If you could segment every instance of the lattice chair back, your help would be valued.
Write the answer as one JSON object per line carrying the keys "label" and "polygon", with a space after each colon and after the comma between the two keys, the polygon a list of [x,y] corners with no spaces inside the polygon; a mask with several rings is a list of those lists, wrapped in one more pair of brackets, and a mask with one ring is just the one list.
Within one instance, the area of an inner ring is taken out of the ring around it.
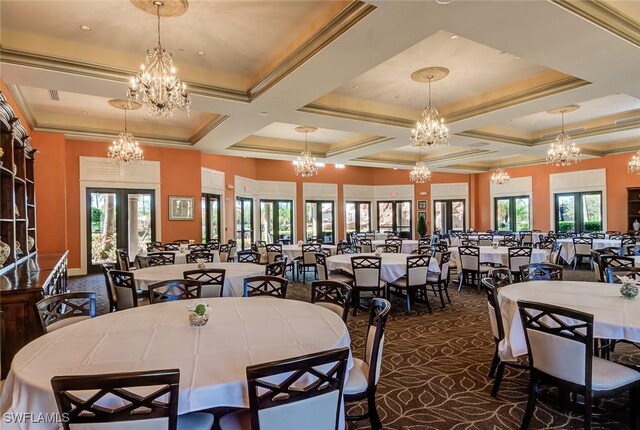
{"label": "lattice chair back", "polygon": [[266,265],[265,266],[265,275],[272,276],[284,277],[285,275],[285,261],[275,261],[277,262],[270,263]]}
{"label": "lattice chair back", "polygon": [[589,256],[590,252],[593,247],[593,238],[573,238],[573,242],[576,255],[584,255]]}
{"label": "lattice chair back", "polygon": [[180,248],[180,243],[178,242],[174,242],[170,243],[163,244],[164,250],[169,251],[178,251]]}
{"label": "lattice chair back", "polygon": [[533,263],[526,265],[520,267],[520,273],[523,282],[529,281],[546,280],[563,280],[563,266],[547,263]]}
{"label": "lattice chair back", "polygon": [[96,294],[93,292],[74,292],[51,295],[37,302],[36,306],[39,315],[42,328],[45,333],[50,332],[85,319],[96,317]]}
{"label": "lattice chair back", "polygon": [[489,234],[479,234],[478,237],[478,246],[491,246],[493,242],[493,235]]}
{"label": "lattice chair back", "polygon": [[175,262],[175,253],[171,252],[156,252],[152,253],[147,254],[149,266],[152,267],[164,265],[173,265]]}
{"label": "lattice chair back", "polygon": [[125,250],[117,250],[117,266],[118,270],[127,271],[131,269],[130,265],[130,261],[128,252]]}
{"label": "lattice chair back", "polygon": [[362,254],[363,253],[371,253],[373,250],[372,240],[370,239],[362,239],[358,241],[358,246],[360,246]]}
{"label": "lattice chair back", "polygon": [[600,258],[601,270],[603,271],[609,267],[635,267],[635,261],[634,257],[627,256],[609,255],[601,255]]}
{"label": "lattice chair back", "polygon": [[399,248],[403,247],[402,246],[402,239],[397,238],[387,238],[389,239],[385,239],[385,245],[389,245],[396,246]]}
{"label": "lattice chair back", "polygon": [[416,256],[407,257],[406,262],[407,284],[408,287],[415,286],[417,287],[426,285],[428,271],[431,257],[427,255],[418,255]]}
{"label": "lattice chair back", "polygon": [[210,248],[208,244],[204,243],[200,243],[196,244],[190,244],[189,243],[188,248],[191,252],[198,251],[203,251],[205,252],[210,250]]}
{"label": "lattice chair back", "polygon": [[322,253],[322,249],[321,245],[316,243],[317,244],[303,244],[302,246],[303,260],[303,264],[307,265],[311,265],[315,264],[316,259],[315,258],[315,253]]}
{"label": "lattice chair back", "polygon": [[381,370],[383,350],[385,335],[385,328],[391,305],[386,299],[378,298],[373,298],[370,308],[367,336],[365,346],[365,362],[369,368],[368,381],[370,386],[377,385],[380,376]]}
{"label": "lattice chair back", "polygon": [[378,249],[383,253],[400,253],[400,251],[401,247],[395,244],[386,244],[386,243],[383,245],[379,245],[375,248]]}
{"label": "lattice chair back", "polygon": [[493,336],[496,340],[501,341],[504,337],[504,329],[497,296],[499,287],[494,284],[491,278],[483,278],[481,281],[486,293],[490,324]]}
{"label": "lattice chair back", "polygon": [[244,296],[247,297],[270,296],[268,297],[286,298],[286,295],[288,280],[280,277],[263,275],[259,276],[248,277],[244,279]]}
{"label": "lattice chair back", "polygon": [[193,251],[186,255],[186,262],[189,263],[195,263],[199,262],[196,260],[205,260],[205,262],[212,263],[214,260],[214,254],[210,252],[197,251]]}
{"label": "lattice chair back", "polygon": [[265,247],[267,253],[267,257],[268,263],[272,263],[276,261],[276,256],[278,255],[282,255],[282,245],[280,244],[267,244]]}
{"label": "lattice chair back", "polygon": [[328,271],[326,263],[326,255],[323,253],[316,253],[314,254],[316,261],[316,268],[318,276],[318,279],[322,281],[327,280],[328,280]]}
{"label": "lattice chair back", "polygon": [[150,303],[152,304],[180,300],[185,300],[201,298],[202,285],[200,281],[188,279],[177,280],[177,279],[158,282],[148,285]]}
{"label": "lattice chair back", "polygon": [[116,304],[117,310],[122,310],[132,308],[138,306],[137,294],[135,278],[133,272],[112,270],[109,272],[116,299]]}
{"label": "lattice chair back", "polygon": [[512,273],[519,272],[520,266],[529,264],[531,259],[532,251],[532,247],[513,247],[508,249],[508,255],[509,267]]}
{"label": "lattice chair back", "polygon": [[229,256],[230,246],[227,244],[220,244],[219,247],[219,257],[221,262],[228,262],[229,260]]}
{"label": "lattice chair back", "polygon": [[183,273],[184,280],[185,279],[200,281],[202,286],[201,291],[201,298],[218,297],[224,297],[224,289],[226,269],[212,268],[210,269],[200,269],[185,271]]}
{"label": "lattice chair back", "polygon": [[562,244],[554,240],[551,250],[549,258],[549,262],[552,264],[559,264],[560,256],[562,248]]}
{"label": "lattice chair back", "polygon": [[636,282],[640,282],[640,268],[636,267],[609,267],[604,270],[605,278],[606,282],[611,283],[619,283],[623,282],[618,278],[621,277],[626,276],[630,278],[635,279]]}
{"label": "lattice chair back", "polygon": [[241,251],[237,253],[238,261],[240,263],[246,263],[259,264],[260,260],[260,253],[253,251]]}
{"label": "lattice chair back", "polygon": [[351,300],[352,288],[343,282],[327,280],[312,281],[311,303],[313,303],[331,310],[337,314],[346,322],[348,317],[349,305]]}
{"label": "lattice chair back", "polygon": [[512,284],[512,275],[511,270],[505,267],[501,267],[499,268],[494,268],[489,271],[489,277],[492,283],[496,288],[500,288],[504,286]]}
{"label": "lattice chair back", "polygon": [[475,246],[460,246],[458,249],[460,258],[461,268],[462,270],[479,271],[479,264],[480,252],[479,247]]}
{"label": "lattice chair back", "polygon": [[352,271],[354,278],[354,286],[361,288],[379,288],[380,282],[381,257],[367,256],[360,256],[356,257],[351,257]]}

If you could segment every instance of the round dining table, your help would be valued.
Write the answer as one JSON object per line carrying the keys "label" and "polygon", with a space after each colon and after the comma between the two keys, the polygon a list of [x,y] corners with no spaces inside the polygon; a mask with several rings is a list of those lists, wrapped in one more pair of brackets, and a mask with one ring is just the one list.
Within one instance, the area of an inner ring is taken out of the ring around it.
{"label": "round dining table", "polygon": [[[418,254],[384,253],[380,253],[381,265],[380,278],[386,282],[393,282],[405,275],[407,270],[406,269],[407,257],[414,256]],[[341,254],[330,257],[326,259],[327,267],[328,271],[341,270],[353,274],[351,263],[351,257],[368,256],[376,256],[376,253],[362,253],[360,254]],[[440,273],[440,268],[436,259],[431,257],[429,264],[429,271],[435,273]]]}
{"label": "round dining table", "polygon": [[595,282],[563,281],[531,281],[509,285],[499,289],[498,298],[505,331],[505,338],[499,346],[499,354],[503,360],[512,360],[516,357],[527,353],[527,347],[517,304],[518,300],[537,302],[569,308],[594,315],[594,337],[609,339],[624,339],[634,342],[640,342],[640,299],[626,299],[621,296],[619,290],[620,285]]}
{"label": "round dining table", "polygon": [[[139,307],[104,315],[72,324],[36,339],[20,350],[14,358],[2,392],[2,412],[6,414],[35,413],[57,413],[57,408],[51,386],[51,378],[58,375],[81,375],[179,368],[180,374],[178,413],[182,414],[220,406],[248,408],[246,366],[338,348],[351,346],[348,328],[337,314],[323,307],[300,301],[271,298],[211,298],[199,300],[210,305],[210,318],[207,326],[190,327],[187,306],[194,304],[195,300],[177,301]],[[3,429],[14,428],[24,430],[57,429],[59,424],[27,423],[11,427],[3,422]],[[353,359],[349,354],[348,368],[353,367]]]}
{"label": "round dining table", "polygon": [[[174,260],[175,264],[186,264],[186,257],[191,251],[187,249],[184,252],[179,250],[174,250],[170,251],[164,250],[158,252],[169,253],[173,253],[175,256]],[[208,250],[203,252],[213,253],[214,262],[220,262],[220,256],[218,250]],[[147,253],[140,253],[137,255],[144,257],[148,255]]]}
{"label": "round dining table", "polygon": [[[282,251],[287,257],[288,261],[291,261],[298,257],[300,257],[303,255],[302,250],[302,245],[292,244],[290,245],[282,245]],[[321,247],[323,249],[328,249],[331,255],[335,255],[337,251],[337,245],[322,244]]]}
{"label": "round dining table", "polygon": [[[570,237],[566,239],[558,239],[557,242],[563,245],[560,251],[560,256],[567,264],[571,264],[575,255],[575,247],[573,241]],[[601,249],[607,247],[615,247],[620,248],[622,242],[620,239],[616,240],[608,239],[592,239],[592,249],[596,250]]]}
{"label": "round dining table", "polygon": [[[495,248],[491,246],[480,246],[480,263],[496,263],[504,266],[509,267],[508,251],[509,247],[499,247]],[[533,248],[530,260],[530,263],[541,263],[547,261],[549,256],[549,250]],[[461,265],[459,252],[457,247],[452,247],[448,249],[451,251],[451,257],[456,263],[458,267],[462,267]]]}
{"label": "round dining table", "polygon": [[[242,297],[244,293],[244,285],[243,281],[246,277],[263,275],[265,270],[265,266],[251,263],[205,263],[206,269],[216,268],[225,270],[225,275],[224,296],[231,297]],[[185,264],[163,265],[138,269],[134,272],[137,288],[142,290],[146,290],[148,285],[156,282],[174,279],[183,279],[183,271],[197,270],[197,263]]]}
{"label": "round dining table", "polygon": [[[402,245],[400,251],[401,253],[408,254],[418,249],[418,245],[419,241],[418,240],[414,240],[402,239]],[[373,240],[372,245],[374,249],[381,245],[385,245],[386,238],[385,240]]]}

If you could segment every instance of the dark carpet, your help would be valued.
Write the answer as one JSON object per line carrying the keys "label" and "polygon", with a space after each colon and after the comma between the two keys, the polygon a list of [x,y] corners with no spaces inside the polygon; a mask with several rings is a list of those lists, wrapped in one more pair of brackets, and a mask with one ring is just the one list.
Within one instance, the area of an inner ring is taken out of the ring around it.
{"label": "dark carpet", "polygon": [[[453,283],[450,288],[452,303],[441,309],[439,300],[432,296],[431,305],[434,311],[430,315],[423,304],[416,304],[411,315],[407,315],[402,298],[393,299],[391,315],[387,323],[382,375],[378,386],[377,405],[385,429],[474,429],[509,430],[519,428],[527,398],[528,372],[507,369],[497,398],[490,397],[492,382],[487,376],[494,349],[485,297],[469,287],[458,293]],[[583,429],[583,420],[579,415],[557,411],[551,404],[539,402],[530,429]],[[107,312],[107,301],[102,274],[70,279],[71,289],[75,291],[95,291],[98,295],[98,312]],[[366,312],[359,312],[355,318],[350,315],[348,323],[354,356],[363,358],[367,319]],[[640,351],[629,344],[616,347],[612,359],[640,366]],[[595,420],[593,429],[629,429],[625,413]],[[289,283],[288,298],[309,301],[310,286],[299,283]],[[565,280],[595,281],[593,272],[565,270]],[[369,421],[349,423],[348,429],[369,429]],[[356,405],[347,410],[349,414],[362,413],[361,405]],[[620,398],[620,404],[628,399]]]}

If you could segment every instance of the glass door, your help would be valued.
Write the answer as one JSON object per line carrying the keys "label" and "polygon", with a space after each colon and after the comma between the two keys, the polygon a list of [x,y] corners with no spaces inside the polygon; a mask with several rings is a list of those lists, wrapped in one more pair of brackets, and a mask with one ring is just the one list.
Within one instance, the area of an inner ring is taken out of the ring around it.
{"label": "glass door", "polygon": [[220,241],[221,237],[221,223],[220,225],[221,214],[220,195],[204,193],[203,192],[201,201],[202,219],[202,242],[205,243],[214,240]]}
{"label": "glass door", "polygon": [[517,196],[515,197],[501,197],[495,199],[495,229],[499,231],[525,231],[530,230],[530,200],[528,196]]}
{"label": "glass door", "polygon": [[585,192],[581,193],[564,193],[555,195],[555,211],[556,215],[555,224],[555,230],[558,232],[595,232],[602,231],[602,196],[601,192]]}
{"label": "glass door", "polygon": [[371,206],[370,202],[346,202],[345,207],[346,233],[362,233],[371,231],[370,216]]}
{"label": "glass door", "polygon": [[289,240],[293,241],[292,229],[293,223],[293,201],[289,200],[282,201],[266,200],[260,200],[260,238],[267,243],[276,243],[280,240]]}
{"label": "glass door", "polygon": [[307,240],[313,238],[321,239],[325,243],[335,243],[334,208],[334,201],[306,201],[305,208],[305,237]]}
{"label": "glass door", "polygon": [[253,198],[236,197],[236,238],[238,250],[250,250],[253,242]]}
{"label": "glass door", "polygon": [[465,200],[434,200],[434,230],[443,233],[450,231],[463,231],[466,229],[465,214]]}
{"label": "glass door", "polygon": [[155,240],[155,217],[154,190],[104,189],[87,189],[87,224],[88,244],[87,248],[88,256],[88,271],[93,272],[98,271],[100,263],[116,263],[116,249],[126,249],[131,259],[140,252],[146,252],[146,245]]}
{"label": "glass door", "polygon": [[402,238],[411,238],[412,234],[412,205],[411,201],[380,201],[378,204],[378,231],[383,232],[397,232]]}

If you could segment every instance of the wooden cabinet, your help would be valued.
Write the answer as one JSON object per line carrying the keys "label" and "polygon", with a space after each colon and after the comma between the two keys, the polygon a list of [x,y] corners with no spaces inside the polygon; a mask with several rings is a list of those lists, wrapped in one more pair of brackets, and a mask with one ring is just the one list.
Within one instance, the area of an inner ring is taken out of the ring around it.
{"label": "wooden cabinet", "polygon": [[634,221],[638,220],[640,223],[640,188],[627,188],[627,230],[631,231],[635,230],[633,226]]}

